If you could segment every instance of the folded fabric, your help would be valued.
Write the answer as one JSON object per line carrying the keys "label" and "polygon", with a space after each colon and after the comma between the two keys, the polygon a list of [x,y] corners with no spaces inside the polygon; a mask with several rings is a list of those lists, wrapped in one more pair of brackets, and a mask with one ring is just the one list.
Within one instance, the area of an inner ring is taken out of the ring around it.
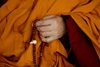
{"label": "folded fabric", "polygon": [[[8,0],[0,9],[0,56],[1,54],[0,61],[0,65],[3,66],[3,65],[12,67],[19,66],[17,67],[27,66],[31,66],[33,65],[32,60],[33,57],[32,52],[32,47],[31,43],[26,51],[25,48],[25,44],[22,43],[25,42],[29,42],[31,37],[32,28],[31,23],[32,25],[33,21],[37,19],[40,20],[45,16],[48,15],[69,15],[74,19],[76,23],[82,30],[91,40],[94,47],[98,55],[99,59],[100,59],[100,22],[100,16],[99,18],[100,12],[100,0],[74,0],[76,1],[70,0]],[[63,46],[59,40],[52,41],[54,42],[49,43],[49,47],[45,47],[44,51],[44,56],[42,57],[43,61],[42,62],[41,67],[47,67],[45,66],[55,67],[58,65],[58,67],[65,67],[67,66],[72,67],[74,66],[64,60],[67,58],[67,54],[66,51]],[[37,42],[36,47],[36,54],[37,58],[36,59],[38,60],[39,55],[39,48],[41,43],[41,39],[39,37],[37,32],[36,37]],[[17,59],[18,57],[18,61],[17,62],[13,62],[9,61],[2,56],[9,57],[14,54]],[[37,63],[39,62],[37,60]],[[59,63],[59,65],[57,64]]]}

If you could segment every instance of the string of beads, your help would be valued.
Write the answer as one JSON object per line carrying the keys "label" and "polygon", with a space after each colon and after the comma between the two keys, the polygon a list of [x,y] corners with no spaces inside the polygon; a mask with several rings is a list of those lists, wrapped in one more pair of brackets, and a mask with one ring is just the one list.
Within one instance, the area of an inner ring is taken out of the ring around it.
{"label": "string of beads", "polygon": [[[36,31],[35,33],[36,27],[36,22],[39,20],[35,20],[32,24],[32,28],[33,26],[32,31],[32,41],[30,42],[24,42],[24,44],[33,44],[33,63],[34,63],[33,67],[40,67],[42,60],[43,53],[44,51],[44,47],[45,45],[48,46],[48,44],[44,42],[41,43],[40,48],[40,53],[39,62],[37,66],[36,63],[36,44],[37,42],[35,38]],[[27,48],[27,47],[26,46],[26,48]]]}
{"label": "string of beads", "polygon": [[33,28],[32,33],[32,37],[33,41],[29,43],[32,44],[33,44],[33,60],[34,66],[32,67],[38,67],[36,66],[40,67],[42,60],[43,53],[44,51],[44,47],[46,43],[42,42],[40,46],[40,52],[39,63],[40,64],[36,65],[36,52],[35,54],[36,50],[36,44],[37,42],[35,38],[35,35],[36,23],[38,20],[35,20],[32,25]]}

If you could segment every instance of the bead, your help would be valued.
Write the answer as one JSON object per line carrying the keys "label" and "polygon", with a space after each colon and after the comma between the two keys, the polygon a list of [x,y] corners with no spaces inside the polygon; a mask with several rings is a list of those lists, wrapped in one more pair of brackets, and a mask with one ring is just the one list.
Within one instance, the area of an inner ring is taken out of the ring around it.
{"label": "bead", "polygon": [[42,52],[41,54],[40,52],[40,56],[43,56]]}
{"label": "bead", "polygon": [[32,36],[35,36],[35,34],[32,34]]}
{"label": "bead", "polygon": [[35,50],[32,51],[35,52]]}
{"label": "bead", "polygon": [[36,44],[37,42],[38,41],[34,40],[29,43],[31,44]]}
{"label": "bead", "polygon": [[34,26],[33,30],[37,29],[35,28]]}
{"label": "bead", "polygon": [[35,32],[32,32],[32,34],[35,34]]}
{"label": "bead", "polygon": [[34,59],[34,65],[36,63],[36,59]]}
{"label": "bead", "polygon": [[36,65],[35,63],[33,67],[36,67]]}
{"label": "bead", "polygon": [[32,36],[33,39],[34,37],[33,41],[35,38],[35,36]]}

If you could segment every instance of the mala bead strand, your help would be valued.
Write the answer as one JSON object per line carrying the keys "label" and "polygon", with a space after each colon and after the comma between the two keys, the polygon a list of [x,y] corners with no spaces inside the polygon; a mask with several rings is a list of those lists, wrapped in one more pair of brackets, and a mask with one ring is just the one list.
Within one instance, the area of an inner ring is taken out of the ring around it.
{"label": "mala bead strand", "polygon": [[[37,67],[36,62],[36,53],[35,55],[36,49],[36,42],[37,44],[35,37],[35,35],[36,23],[38,20],[35,20],[32,25],[33,29],[32,33],[32,37],[33,41],[32,40],[33,48],[33,59],[34,67]],[[40,54],[38,67],[40,67],[42,60],[42,58],[44,50],[45,43],[43,41],[40,46]],[[30,41],[30,43],[31,43],[31,42]]]}
{"label": "mala bead strand", "polygon": [[35,55],[36,49],[36,43],[37,43],[35,38],[35,34],[36,24],[37,21],[35,20],[32,25],[33,28],[32,33],[32,37],[33,41],[29,43],[32,43],[33,45],[33,60],[34,66],[32,67],[36,67],[36,53]]}
{"label": "mala bead strand", "polygon": [[36,65],[36,53],[35,55],[36,51],[36,44],[37,42],[35,38],[35,34],[36,26],[36,22],[39,20],[35,20],[32,24],[33,29],[32,30],[32,40],[34,40],[29,43],[30,42],[24,42],[24,44],[33,44],[33,63],[34,63],[33,67],[40,67],[42,60],[43,53],[44,51],[44,46],[47,44],[44,42],[42,42],[40,46],[40,52],[39,63],[40,64]]}
{"label": "mala bead strand", "polygon": [[43,42],[42,41],[41,48],[39,60],[39,64],[38,67],[40,67],[42,60],[42,58],[44,50],[45,43]]}

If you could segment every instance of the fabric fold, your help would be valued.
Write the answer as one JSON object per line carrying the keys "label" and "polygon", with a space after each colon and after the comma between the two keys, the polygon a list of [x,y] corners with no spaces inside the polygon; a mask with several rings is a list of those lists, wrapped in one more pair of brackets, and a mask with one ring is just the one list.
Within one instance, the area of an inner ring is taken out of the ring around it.
{"label": "fabric fold", "polygon": [[[0,47],[2,44],[2,51],[0,48],[0,52],[3,52],[1,53],[0,54],[3,56],[8,56],[8,57],[14,54],[16,56],[19,58],[20,58],[18,62],[14,63],[12,62],[15,66],[19,66],[18,65],[23,67],[24,66],[30,65],[30,66],[34,65],[32,63],[32,48],[33,50],[31,43],[29,46],[27,50],[25,50],[25,44],[22,43],[24,42],[29,42],[31,37],[32,28],[31,24],[32,26],[33,21],[37,19],[40,20],[45,16],[48,15],[71,15],[73,19],[76,23],[82,30],[91,40],[94,47],[98,55],[98,56],[100,60],[100,42],[99,44],[100,36],[100,30],[99,26],[100,20],[99,14],[100,16],[100,0],[87,0],[89,1],[83,0],[75,0],[73,3],[73,0],[49,0],[51,1],[45,0],[36,0],[38,1],[32,0],[8,0],[0,9],[0,38],[2,42],[0,42]],[[52,60],[50,58],[50,63],[52,63],[52,65],[57,65],[59,61],[59,65],[61,62],[61,65],[64,66],[62,63],[65,62],[65,58],[67,58],[67,54],[62,44],[59,40],[56,40],[48,44],[51,45],[48,47],[49,49],[48,51],[47,46],[45,49],[46,53],[44,51],[44,55],[46,56],[50,55],[50,57],[53,57]],[[41,39],[39,38],[38,34],[36,34],[36,38],[38,42],[37,42],[36,46],[37,54],[37,60],[39,56],[39,47],[41,43]],[[44,67],[46,67],[45,64],[49,65],[48,61],[47,63],[44,56],[42,59],[45,59],[42,61],[46,63],[44,64],[43,62]],[[98,29],[98,34],[95,33],[95,29]],[[7,61],[7,64],[10,64],[10,61]],[[70,63],[66,64],[64,65],[71,65]],[[61,53],[56,55],[55,54],[55,53]],[[97,27],[93,27],[94,24]],[[88,25],[87,24],[87,23],[91,25],[90,26]],[[95,37],[94,33],[95,34],[97,35]],[[81,2],[84,1],[84,3]],[[93,23],[93,25],[90,24]]]}

